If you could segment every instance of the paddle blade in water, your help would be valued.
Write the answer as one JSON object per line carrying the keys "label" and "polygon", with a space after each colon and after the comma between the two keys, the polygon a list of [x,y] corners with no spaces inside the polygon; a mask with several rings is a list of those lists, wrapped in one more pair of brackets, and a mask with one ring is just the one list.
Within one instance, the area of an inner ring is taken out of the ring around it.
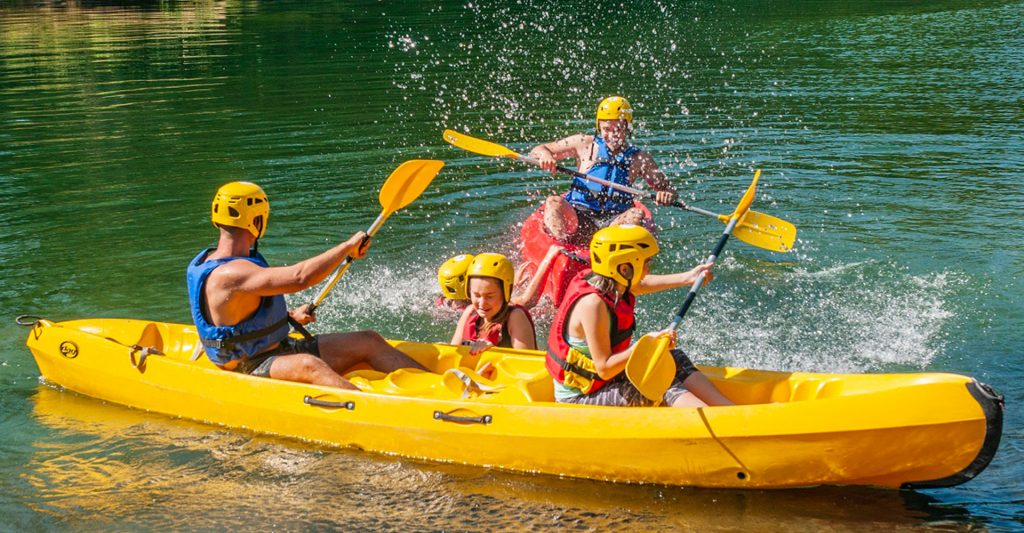
{"label": "paddle blade in water", "polygon": [[482,155],[494,157],[505,157],[518,158],[518,153],[504,146],[491,142],[475,138],[449,129],[443,132],[443,137],[445,141],[454,146],[464,150]]}
{"label": "paddle blade in water", "polygon": [[379,196],[380,203],[384,212],[388,213],[396,211],[406,206],[421,195],[444,165],[443,161],[433,160],[410,160],[403,163],[393,171],[381,188]]}
{"label": "paddle blade in water", "polygon": [[797,230],[792,223],[757,211],[748,210],[734,230],[733,235],[742,241],[757,247],[777,252],[788,252],[792,250]]}
{"label": "paddle blade in water", "polygon": [[671,384],[676,374],[676,364],[668,352],[669,338],[665,337],[653,338],[645,335],[639,339],[634,347],[626,366],[626,374],[631,383],[648,399],[655,402],[659,402]]}

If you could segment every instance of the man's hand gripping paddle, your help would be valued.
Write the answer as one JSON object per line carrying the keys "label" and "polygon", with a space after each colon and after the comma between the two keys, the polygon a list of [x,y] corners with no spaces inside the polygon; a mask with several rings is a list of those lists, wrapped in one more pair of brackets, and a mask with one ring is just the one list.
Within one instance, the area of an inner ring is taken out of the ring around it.
{"label": "man's hand gripping paddle", "polygon": [[[398,166],[390,175],[381,188],[379,196],[382,211],[367,231],[368,238],[374,235],[390,215],[408,205],[421,195],[444,165],[443,161],[431,160],[409,160]],[[349,256],[336,268],[326,285],[321,289],[309,309],[310,314],[320,305],[327,295],[334,287],[351,264],[353,259]]]}

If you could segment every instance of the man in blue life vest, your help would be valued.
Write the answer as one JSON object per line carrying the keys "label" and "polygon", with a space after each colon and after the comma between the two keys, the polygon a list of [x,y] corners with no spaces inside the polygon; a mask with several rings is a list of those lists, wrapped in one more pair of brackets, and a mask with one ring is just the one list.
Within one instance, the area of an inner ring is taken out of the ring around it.
{"label": "man in blue life vest", "polygon": [[[597,135],[579,134],[533,148],[529,155],[540,162],[541,168],[556,174],[557,161],[569,158],[577,158],[579,172],[626,186],[632,186],[637,178],[642,178],[655,192],[655,202],[660,205],[671,205],[677,198],[675,189],[648,153],[628,143],[628,137],[634,114],[628,100],[619,96],[612,96],[600,101],[596,116]],[[569,192],[563,196],[548,196],[544,206],[544,220],[546,229],[550,235],[562,242],[586,245],[597,230],[608,226],[626,224],[643,225],[644,211],[634,205],[633,195],[574,176]]]}
{"label": "man in blue life vest", "polygon": [[[365,364],[378,371],[389,372],[402,368],[424,368],[413,360],[391,346],[375,331],[364,331],[310,336],[302,326],[315,320],[307,305],[288,311],[284,295],[301,291],[321,282],[347,257],[358,259],[364,257],[370,242],[364,232],[357,232],[347,240],[318,255],[289,266],[271,268],[257,249],[258,239],[264,235],[269,217],[269,202],[263,190],[252,182],[233,182],[220,187],[213,201],[211,219],[220,232],[217,247],[201,251],[189,264],[187,278],[191,312],[206,355],[211,361],[222,369],[270,378],[355,389],[341,374],[357,364]],[[304,335],[301,340],[289,336],[289,323]]]}

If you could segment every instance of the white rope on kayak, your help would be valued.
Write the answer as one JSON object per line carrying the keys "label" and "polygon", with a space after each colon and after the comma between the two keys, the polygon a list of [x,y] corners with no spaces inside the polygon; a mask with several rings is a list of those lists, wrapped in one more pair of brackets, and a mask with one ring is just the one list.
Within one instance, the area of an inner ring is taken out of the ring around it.
{"label": "white rope on kayak", "polygon": [[[484,378],[477,376],[476,380],[465,371],[455,368],[445,370],[443,376],[452,375],[456,377],[461,382],[462,388],[462,399],[468,398],[472,392],[485,393],[494,393],[499,392],[505,389],[505,385],[493,385],[482,382]],[[443,378],[445,383],[449,381]]]}

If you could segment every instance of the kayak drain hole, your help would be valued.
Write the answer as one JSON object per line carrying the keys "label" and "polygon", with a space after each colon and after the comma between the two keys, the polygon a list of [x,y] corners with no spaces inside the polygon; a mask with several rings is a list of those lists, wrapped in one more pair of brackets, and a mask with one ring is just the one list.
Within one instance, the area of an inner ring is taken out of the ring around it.
{"label": "kayak drain hole", "polygon": [[736,473],[737,477],[740,480],[745,480],[747,477],[746,473],[741,471]]}

